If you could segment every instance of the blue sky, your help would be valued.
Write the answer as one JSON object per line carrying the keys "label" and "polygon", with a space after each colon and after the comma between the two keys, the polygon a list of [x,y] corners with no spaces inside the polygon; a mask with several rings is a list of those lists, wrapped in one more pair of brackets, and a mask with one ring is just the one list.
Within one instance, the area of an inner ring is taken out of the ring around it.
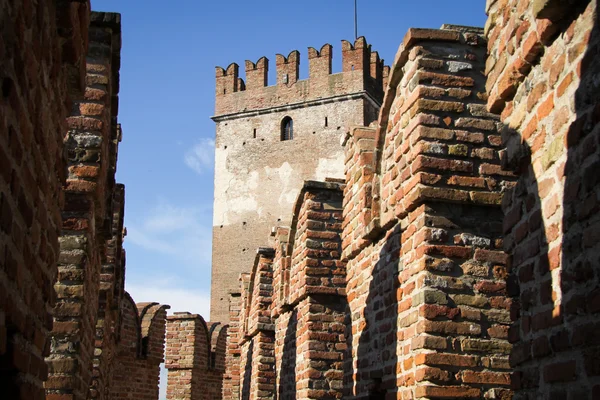
{"label": "blue sky", "polygon": [[[276,52],[286,55],[295,48],[301,52],[301,79],[307,76],[307,46],[319,48],[327,42],[334,46],[333,72],[340,72],[340,40],[353,40],[353,0],[281,0],[227,1],[181,0],[174,2],[151,0],[92,0],[92,9],[99,11],[113,11],[122,13],[123,39],[119,117],[124,133],[119,152],[117,179],[126,185],[126,208],[125,223],[129,233],[124,241],[127,254],[126,286],[136,301],[156,301],[172,305],[172,311],[188,311],[202,313],[208,320],[213,182],[213,156],[214,124],[210,119],[214,109],[214,67],[237,62],[243,71],[244,59],[255,61],[265,55],[271,60],[270,83],[274,82]],[[392,62],[399,44],[409,27],[439,28],[443,23],[484,26],[484,0],[423,0],[419,1],[359,0],[359,31],[387,63]]]}

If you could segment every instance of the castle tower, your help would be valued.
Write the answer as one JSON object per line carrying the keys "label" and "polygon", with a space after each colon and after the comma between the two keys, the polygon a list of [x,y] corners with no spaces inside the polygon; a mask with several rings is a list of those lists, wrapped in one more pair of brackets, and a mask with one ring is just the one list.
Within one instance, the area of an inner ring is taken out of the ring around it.
{"label": "castle tower", "polygon": [[274,225],[290,225],[290,211],[306,179],[323,180],[328,177],[343,178],[344,153],[339,138],[353,125],[366,126],[377,119],[388,69],[362,36],[353,43],[342,41],[342,72],[332,74],[332,45],[326,44],[319,50],[309,48],[309,79],[299,80],[300,52],[292,51],[287,57],[278,54],[276,58],[277,80],[276,85],[268,86],[269,59],[262,57],[257,62],[245,61],[246,82],[239,78],[239,66],[233,63],[226,69],[216,67],[216,107],[214,119],[216,127],[211,305],[211,321],[227,322],[229,318],[229,297],[239,290],[238,278],[240,273],[250,272],[257,248],[261,245]]}

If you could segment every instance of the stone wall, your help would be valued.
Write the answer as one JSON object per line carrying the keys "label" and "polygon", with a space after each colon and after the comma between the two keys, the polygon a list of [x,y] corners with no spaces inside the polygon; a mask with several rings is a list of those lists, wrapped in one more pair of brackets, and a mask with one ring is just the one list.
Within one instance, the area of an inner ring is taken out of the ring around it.
{"label": "stone wall", "polygon": [[[299,81],[297,71],[300,60],[300,52],[294,51],[287,57],[277,56],[277,84],[266,87],[267,59],[263,57],[256,63],[246,62],[247,86],[238,78],[238,66],[232,63],[226,71],[217,67],[216,121],[214,214],[213,219],[213,259],[211,297],[211,319],[227,322],[229,292],[236,291],[239,273],[246,273],[253,260],[253,250],[264,244],[263,238],[268,237],[271,226],[291,224],[290,213],[304,180],[323,180],[328,177],[343,178],[343,149],[339,141],[340,135],[353,125],[367,125],[376,120],[382,97],[382,89],[388,70],[364,38],[359,38],[353,45],[344,41],[342,45],[343,72],[331,74],[332,46],[324,45],[320,51],[309,49],[310,77]],[[293,139],[283,141],[281,137],[282,123],[286,117],[293,120]]]}
{"label": "stone wall", "polygon": [[43,382],[47,379],[48,368],[44,361],[49,349],[49,332],[52,328],[51,310],[55,301],[55,294],[51,284],[56,280],[59,251],[58,237],[61,227],[62,186],[67,174],[62,137],[67,129],[66,118],[71,109],[72,101],[80,99],[83,93],[90,5],[88,1],[48,1],[37,4],[30,2],[0,1],[0,22],[2,33],[0,43],[0,81],[2,90],[0,100],[0,362],[0,384],[2,395],[12,399],[44,399]]}
{"label": "stone wall", "polygon": [[600,170],[598,112],[599,41],[597,1],[487,1],[488,18],[487,31],[489,54],[487,65],[489,109],[502,115],[504,144],[506,148],[503,166],[519,176],[518,186],[503,199],[505,248],[512,256],[511,291],[518,305],[512,314],[514,322],[510,332],[510,340],[515,343],[511,356],[511,366],[515,369],[513,384],[518,399],[550,398],[587,399],[600,397],[599,340],[600,315],[599,222]]}

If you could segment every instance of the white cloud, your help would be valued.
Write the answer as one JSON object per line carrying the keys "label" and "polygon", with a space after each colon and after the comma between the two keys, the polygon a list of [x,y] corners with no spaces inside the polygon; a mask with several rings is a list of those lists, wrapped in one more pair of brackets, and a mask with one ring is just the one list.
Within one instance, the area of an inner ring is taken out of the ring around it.
{"label": "white cloud", "polygon": [[186,152],[184,159],[185,164],[194,171],[199,174],[201,174],[205,171],[211,169],[214,164],[215,143],[213,139],[206,138],[202,138],[199,142]]}
{"label": "white cloud", "polygon": [[200,263],[210,265],[211,255],[212,229],[210,207],[178,207],[162,202],[140,221],[128,223],[126,241],[152,252],[170,256],[175,260],[182,261],[196,265]]}
{"label": "white cloud", "polygon": [[200,314],[207,322],[209,317],[210,303],[210,296],[206,292],[179,287],[167,280],[162,282],[163,284],[159,286],[146,285],[142,283],[130,283],[126,281],[126,289],[136,303],[143,302],[155,302],[170,305],[169,315],[175,312],[190,312],[196,314]]}

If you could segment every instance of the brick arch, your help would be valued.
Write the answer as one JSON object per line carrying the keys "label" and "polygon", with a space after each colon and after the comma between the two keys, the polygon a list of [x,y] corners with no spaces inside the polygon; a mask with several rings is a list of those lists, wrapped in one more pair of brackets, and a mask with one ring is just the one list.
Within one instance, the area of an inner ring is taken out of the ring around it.
{"label": "brick arch", "polygon": [[218,323],[211,323],[209,331],[211,338],[210,344],[211,358],[211,362],[212,368],[217,370],[224,371],[225,367],[225,354],[227,343],[227,337],[228,333],[229,325],[225,325],[217,322]]}
{"label": "brick arch", "polygon": [[[151,302],[149,306],[144,306],[140,312],[141,328],[141,356],[154,361],[162,362],[164,355],[164,336],[167,310],[169,306]],[[138,304],[138,310],[140,309]]]}
{"label": "brick arch", "polygon": [[138,357],[140,353],[141,333],[141,322],[139,314],[138,307],[129,293],[126,291],[120,303],[121,315],[119,330],[120,332],[120,338],[118,348],[118,357],[129,356],[133,356]]}
{"label": "brick arch", "polygon": [[199,325],[197,326],[199,338],[199,340],[196,345],[196,351],[195,351],[197,359],[202,361],[201,362],[200,366],[205,369],[210,365],[210,342],[211,344],[209,326],[206,322],[202,316],[198,316],[199,318]]}

